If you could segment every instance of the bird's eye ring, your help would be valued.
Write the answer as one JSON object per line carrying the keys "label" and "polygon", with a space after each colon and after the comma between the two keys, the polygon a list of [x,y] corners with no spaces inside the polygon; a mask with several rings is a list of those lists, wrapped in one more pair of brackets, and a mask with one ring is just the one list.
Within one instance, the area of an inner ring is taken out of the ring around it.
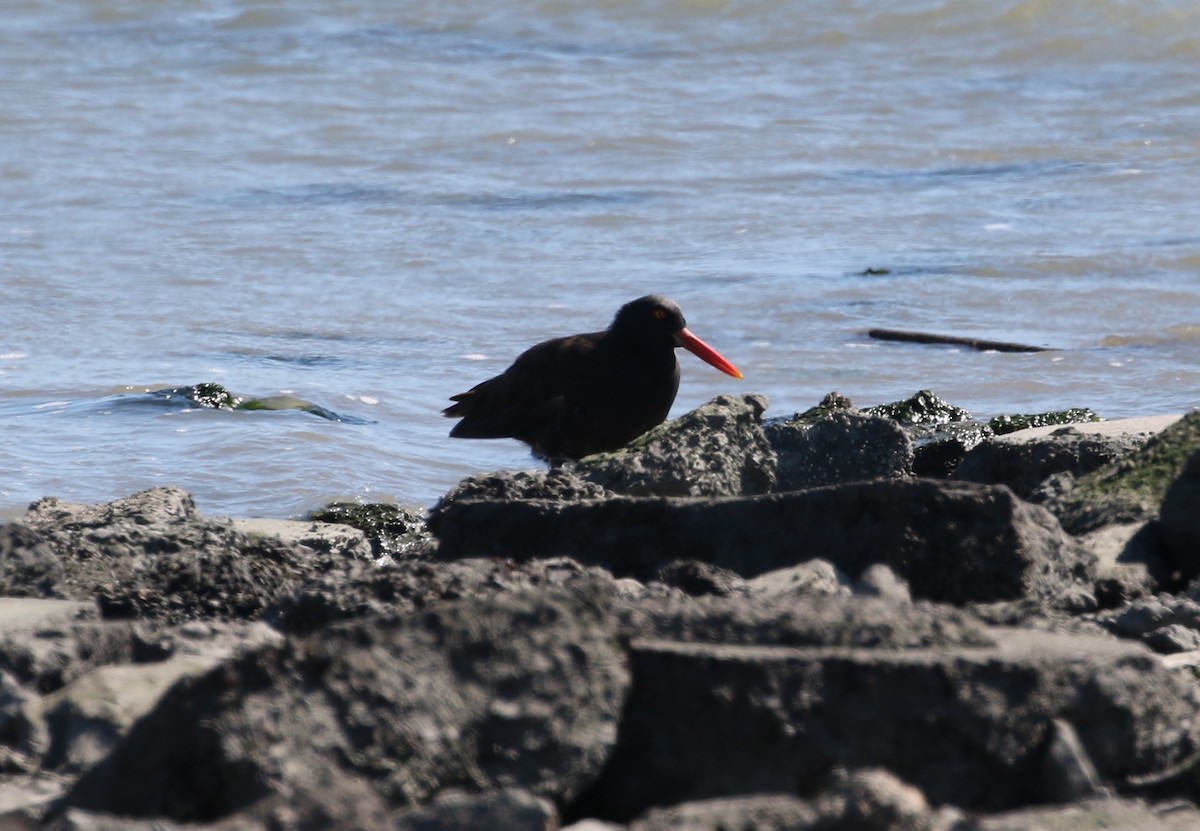
{"label": "bird's eye ring", "polygon": [[658,308],[660,309],[655,309],[653,313],[655,318],[659,320],[663,320],[667,318],[667,313],[664,309]]}

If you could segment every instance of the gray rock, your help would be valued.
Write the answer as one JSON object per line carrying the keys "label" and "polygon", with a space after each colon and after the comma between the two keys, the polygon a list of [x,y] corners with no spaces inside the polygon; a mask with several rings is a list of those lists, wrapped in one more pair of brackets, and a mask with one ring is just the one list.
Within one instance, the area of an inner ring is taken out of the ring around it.
{"label": "gray rock", "polygon": [[49,823],[36,826],[51,831],[318,831],[363,831],[367,829],[393,829],[390,813],[380,798],[364,784],[354,780],[336,781],[336,777],[325,777],[324,788],[290,793],[285,796],[270,796],[220,820],[204,823],[176,822],[163,817],[145,818],[113,815],[105,812],[71,808],[54,816]]}
{"label": "gray rock", "polygon": [[357,560],[364,559],[375,553],[365,533],[360,529],[335,522],[283,520],[260,518],[229,518],[229,522],[234,530],[251,539],[260,538],[270,538],[286,544],[297,545],[333,558]]}
{"label": "gray rock", "polygon": [[82,775],[61,806],[139,817],[163,816],[176,821],[214,821],[267,801],[287,805],[300,798],[321,801],[336,793],[349,800],[357,793],[395,808],[419,806],[452,787],[485,792],[517,787],[558,802],[567,801],[595,775],[615,740],[617,720],[628,684],[627,668],[616,642],[610,588],[600,584],[576,591],[511,592],[494,598],[442,603],[420,615],[357,620],[326,628],[314,636],[244,651],[201,677],[178,682],[103,761]]}
{"label": "gray rock", "polygon": [[[76,775],[103,757],[168,688],[184,675],[197,675],[241,648],[279,640],[278,634],[262,625],[226,623],[207,627],[205,634],[188,633],[186,625],[179,630],[138,631],[125,622],[66,621],[60,618],[55,627],[55,613],[85,605],[67,601],[36,601],[3,597],[0,602],[0,659],[22,668],[27,685],[22,687],[11,673],[3,673],[0,688],[0,744],[6,753],[6,768]],[[139,661],[139,643],[148,637],[158,645],[153,661]],[[23,612],[27,616],[19,623],[15,616]]]}
{"label": "gray rock", "polygon": [[50,744],[49,732],[40,712],[40,699],[32,690],[20,684],[10,672],[0,672],[0,770],[11,773],[16,772],[32,774],[39,770],[41,762]]}
{"label": "gray rock", "polygon": [[582,813],[620,821],[635,817],[651,806],[723,795],[814,790],[834,767],[882,767],[921,789],[933,803],[951,803],[971,810],[996,811],[1023,805],[1038,791],[1039,766],[1055,717],[1071,723],[1103,779],[1120,784],[1171,769],[1193,758],[1200,728],[1194,684],[1164,668],[1154,655],[1139,645],[1107,639],[999,629],[992,631],[997,646],[923,649],[789,648],[639,639],[632,643],[633,686],[617,748],[581,806]]}
{"label": "gray rock", "polygon": [[849,411],[837,411],[812,423],[775,422],[765,428],[766,435],[778,459],[775,491],[786,491],[881,478],[901,478],[912,475],[914,455],[913,445],[907,433],[892,419]]}
{"label": "gray rock", "polygon": [[502,831],[548,831],[558,826],[558,814],[553,804],[542,798],[518,789],[505,789],[494,793],[474,794],[457,791],[449,791],[441,794],[429,804],[401,812],[395,816],[391,829],[395,831]]}
{"label": "gray rock", "polygon": [[1038,785],[1039,795],[1045,802],[1060,803],[1088,799],[1109,794],[1075,729],[1070,723],[1060,718],[1054,718],[1051,723],[1051,730],[1039,767]]}
{"label": "gray rock", "polygon": [[655,573],[654,580],[668,586],[672,586],[691,596],[713,595],[724,596],[739,593],[745,594],[747,589],[746,581],[733,571],[695,560],[675,560],[666,564]]}
{"label": "gray rock", "polygon": [[652,808],[628,826],[629,831],[949,831],[958,817],[954,811],[931,809],[920,792],[883,770],[836,771],[831,786],[811,800],[783,793],[730,796],[686,802],[668,807]]}
{"label": "gray rock", "polygon": [[1096,596],[1101,608],[1118,607],[1135,599],[1156,593],[1160,588],[1176,583],[1172,571],[1161,554],[1156,522],[1107,525],[1078,538],[1081,545],[1095,555],[1097,561]]}
{"label": "gray rock", "polygon": [[803,596],[796,595],[688,598],[678,596],[640,599],[621,608],[623,637],[632,639],[756,646],[866,647],[890,649],[922,648],[985,647],[996,645],[990,630],[971,614],[954,608],[925,602],[904,606],[879,597],[812,594]]}
{"label": "gray rock", "polygon": [[942,824],[941,819],[929,806],[920,790],[906,784],[886,770],[868,769],[851,771],[835,770],[835,784],[819,796],[816,802],[819,816],[813,831],[930,831]]}
{"label": "gray rock", "polygon": [[729,396],[722,395],[677,419],[656,427],[621,450],[587,457],[576,464],[574,470],[577,475],[614,492],[642,496],[698,496],[749,495],[770,492],[775,482],[775,456],[761,428],[762,415],[767,405],[766,398],[756,395]]}
{"label": "gray rock", "polygon": [[1136,601],[1119,610],[1097,616],[1097,620],[1108,627],[1115,633],[1124,637],[1141,637],[1172,622],[1176,619],[1174,608],[1163,599],[1158,597],[1151,597]]}
{"label": "gray rock", "polygon": [[[296,589],[306,577],[344,569],[348,560],[372,558],[371,547],[359,533],[343,539],[343,544],[331,546],[326,536],[314,532],[317,548],[273,534],[241,532],[232,521],[200,517],[189,494],[176,488],[155,488],[103,505],[82,505],[50,498],[34,503],[21,522],[28,531],[10,529],[0,540],[0,556],[36,558],[31,568],[37,579],[9,580],[9,593],[97,601],[105,618],[149,618],[175,622],[207,618],[258,619],[270,605]],[[59,564],[49,571],[42,566],[47,550]]]}
{"label": "gray rock", "polygon": [[1146,633],[1142,638],[1144,643],[1159,654],[1175,654],[1200,650],[1200,631],[1177,623],[1172,623],[1155,630]]}
{"label": "gray rock", "polygon": [[30,598],[0,597],[0,666],[7,668],[17,681],[40,693],[52,692],[98,666],[131,660],[133,653],[133,634],[130,625],[122,623],[110,624],[98,622],[95,603],[64,600],[41,600]]}
{"label": "gray rock", "polygon": [[309,634],[337,621],[421,610],[439,601],[488,596],[515,590],[557,587],[592,581],[611,582],[613,577],[601,568],[584,566],[567,558],[549,558],[518,562],[496,558],[469,558],[452,562],[412,561],[352,564],[346,570],[314,576],[293,592],[279,599],[264,615],[267,620],[282,631],[298,634]]}
{"label": "gray rock", "polygon": [[41,769],[77,775],[101,760],[120,740],[138,719],[153,708],[167,688],[182,678],[198,676],[212,667],[213,661],[194,657],[184,657],[151,664],[134,664],[100,667],[40,701],[36,707],[47,728],[50,738]]}
{"label": "gray rock", "polygon": [[1029,499],[1044,481],[1054,474],[1067,473],[1077,477],[1099,469],[1141,448],[1147,442],[1148,436],[1137,434],[1102,435],[1082,432],[1070,426],[1060,428],[1047,436],[1033,439],[1023,439],[1020,432],[986,439],[967,451],[953,475],[957,479],[987,484],[1005,484],[1023,498]]}
{"label": "gray rock", "polygon": [[[77,532],[81,539],[88,539],[83,530],[108,528],[118,519],[138,526],[166,526],[195,519],[199,516],[193,499],[186,491],[175,487],[160,487],[151,489],[104,504],[71,503],[55,497],[48,497],[34,502],[27,511],[25,521],[34,527],[49,528],[69,528]],[[90,536],[95,540],[109,541],[116,535],[110,533]]]}
{"label": "gray rock", "polygon": [[46,812],[70,785],[71,779],[44,772],[32,775],[14,775],[8,772],[0,781],[0,827],[5,831],[33,831],[44,827],[42,820]]}
{"label": "gray rock", "polygon": [[895,603],[907,604],[913,601],[907,584],[896,575],[888,566],[881,564],[875,564],[866,569],[855,584],[854,589],[856,593],[871,596],[885,598]]}
{"label": "gray rock", "polygon": [[373,552],[363,533],[345,527],[296,522],[207,519],[199,515],[190,495],[176,488],[156,488],[100,506],[63,502],[52,497],[34,503],[20,523],[7,526],[7,535],[0,533],[0,562],[10,563],[7,578],[0,572],[10,594],[95,600],[105,618],[139,618],[176,623],[192,620],[259,620],[271,606],[298,590],[306,581],[352,569],[355,562],[372,563]]}
{"label": "gray rock", "polygon": [[764,598],[797,597],[811,594],[848,595],[852,593],[852,581],[828,560],[815,559],[765,573],[746,581],[746,588],[751,596]]}
{"label": "gray rock", "polygon": [[561,831],[626,831],[626,826],[620,824],[612,823],[592,818],[585,818],[580,820],[562,828]]}
{"label": "gray rock", "polygon": [[1103,611],[1091,616],[1093,620],[1119,636],[1140,640],[1160,654],[1172,654],[1200,649],[1200,603],[1190,597],[1163,594],[1157,596],[1138,599],[1119,609]]}
{"label": "gray rock", "polygon": [[437,508],[462,500],[498,500],[535,499],[573,501],[602,498],[612,494],[603,487],[584,479],[566,468],[546,471],[538,470],[485,473],[466,478],[448,492],[439,502]]}
{"label": "gray rock", "polygon": [[1099,831],[1103,829],[1118,829],[1122,831],[1187,831],[1200,827],[1200,812],[1189,806],[1178,806],[1176,810],[1158,810],[1140,801],[1122,799],[1098,798],[1074,804],[1029,808],[978,818],[972,831]]}
{"label": "gray rock", "polygon": [[57,555],[52,541],[48,535],[38,530],[19,523],[0,524],[0,593],[10,597],[26,597],[39,599],[64,598],[66,574],[63,562]]}
{"label": "gray rock", "polygon": [[1070,540],[1047,510],[1019,501],[1007,488],[930,480],[878,481],[755,497],[715,499],[658,499],[625,497],[575,503],[536,501],[459,501],[431,514],[430,526],[439,539],[438,557],[449,559],[484,556],[529,559],[564,555],[616,574],[648,581],[659,568],[682,555],[732,570],[747,578],[816,558],[825,558],[854,578],[874,563],[884,563],[909,585],[914,596],[957,603],[1031,596],[1059,598],[1071,588],[1090,590],[1095,560]]}
{"label": "gray rock", "polygon": [[[109,815],[83,811],[71,810],[47,827],[52,831],[188,831],[181,826],[157,819],[151,820],[135,820],[125,817],[114,817]],[[251,831],[248,826],[245,831]],[[29,826],[32,828],[41,826]]]}
{"label": "gray rock", "polygon": [[1181,474],[1167,489],[1161,506],[1159,528],[1165,555],[1180,577],[1185,582],[1200,575],[1200,450],[1189,456]]}
{"label": "gray rock", "polygon": [[651,809],[628,826],[628,831],[811,831],[814,827],[819,813],[809,801],[785,794],[762,794],[691,801],[669,807]]}
{"label": "gray rock", "polygon": [[[953,811],[929,809],[924,798],[984,812],[1126,788],[1190,795],[1200,710],[1193,674],[1200,634],[1200,604],[1190,595],[1111,596],[1121,607],[1073,617],[1097,575],[1091,555],[1064,536],[1050,516],[1001,487],[913,480],[871,482],[749,498],[681,499],[606,497],[595,486],[558,471],[456,497],[440,510],[442,556],[475,552],[457,559],[379,563],[355,533],[316,534],[291,522],[289,540],[262,524],[200,518],[184,493],[167,488],[98,507],[46,501],[23,522],[0,527],[0,579],[23,598],[0,598],[0,768],[0,826],[104,831],[120,828],[298,829],[556,827],[558,813],[679,828],[756,827],[951,831]],[[114,573],[141,620],[98,621],[93,596],[110,612]],[[1115,800],[1127,813],[1086,808],[1095,823],[1126,816],[1167,823],[1166,813]],[[1060,810],[971,818],[978,828],[991,820],[1075,822]],[[161,578],[190,561],[198,573],[176,584]],[[258,605],[243,615],[225,601],[244,594]],[[968,610],[935,604],[930,597],[972,601]],[[991,628],[979,618],[1055,632]],[[558,491],[561,501],[510,498]],[[1103,627],[1130,640],[1080,634]],[[1136,641],[1163,651],[1193,650],[1160,659]],[[82,774],[73,787],[52,770]],[[82,600],[29,600],[37,592]],[[48,820],[43,811],[69,786]],[[763,796],[767,789],[810,797]],[[117,569],[101,582],[98,564]],[[178,590],[170,602],[151,593]]]}
{"label": "gray rock", "polygon": [[1060,601],[1050,601],[1039,598],[1025,598],[1017,600],[967,604],[966,608],[973,616],[990,625],[1067,634],[1105,637],[1111,635],[1110,630],[1091,619],[1091,612],[1085,612],[1081,615],[1078,610],[1064,610]]}

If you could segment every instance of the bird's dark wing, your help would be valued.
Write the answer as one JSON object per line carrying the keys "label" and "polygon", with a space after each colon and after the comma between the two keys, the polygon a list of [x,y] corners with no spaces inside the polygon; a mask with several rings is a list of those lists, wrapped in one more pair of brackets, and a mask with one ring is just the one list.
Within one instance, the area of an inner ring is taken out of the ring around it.
{"label": "bird's dark wing", "polygon": [[462,419],[451,431],[451,436],[463,438],[493,438],[512,437],[526,441],[560,420],[569,403],[570,392],[579,382],[581,371],[585,369],[601,333],[591,333],[546,341],[532,347],[520,355],[505,372],[451,398],[455,403],[443,411],[444,416]]}

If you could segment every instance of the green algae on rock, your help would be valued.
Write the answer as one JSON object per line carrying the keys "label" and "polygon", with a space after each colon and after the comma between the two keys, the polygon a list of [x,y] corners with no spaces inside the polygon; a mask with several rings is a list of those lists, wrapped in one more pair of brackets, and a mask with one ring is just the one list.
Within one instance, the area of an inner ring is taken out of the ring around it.
{"label": "green algae on rock", "polygon": [[[801,413],[796,413],[791,418],[782,419],[784,424],[806,426],[840,412],[855,411],[858,410],[849,398],[836,392],[830,392],[823,398],[819,404]],[[777,419],[770,419],[771,423]]]}
{"label": "green algae on rock", "polygon": [[1073,408],[1034,414],[1008,414],[997,416],[988,421],[974,419],[968,410],[945,401],[930,389],[923,389],[906,399],[858,409],[846,396],[833,392],[825,396],[817,406],[786,419],[770,419],[767,424],[768,430],[779,425],[806,428],[843,413],[856,413],[888,419],[901,425],[911,438],[915,453],[911,471],[917,475],[942,477],[951,475],[965,453],[990,437],[1038,426],[1101,421],[1100,417],[1089,408]]}
{"label": "green algae on rock", "polygon": [[866,415],[887,418],[906,426],[913,425],[944,424],[969,421],[972,414],[965,409],[946,402],[930,390],[924,389],[903,400],[866,407],[859,410],[848,397],[836,392],[829,392],[818,405],[783,420],[785,424],[806,426],[841,412],[856,411]]}
{"label": "green algae on rock", "polygon": [[236,409],[243,400],[233,395],[220,384],[208,382],[187,387],[151,391],[158,396],[166,393],[168,397],[172,395],[178,395],[198,406],[216,409]]}
{"label": "green algae on rock", "polygon": [[987,423],[995,435],[1002,435],[1025,429],[1046,426],[1098,422],[1104,420],[1089,408],[1069,408],[1064,410],[1035,414],[1013,414],[996,416]]}
{"label": "green algae on rock", "polygon": [[426,528],[424,519],[419,513],[392,504],[372,503],[334,502],[309,514],[309,519],[317,522],[336,523],[351,526],[364,532],[377,555],[385,555],[397,560],[416,555],[422,547],[432,540],[432,535]]}
{"label": "green algae on rock", "polygon": [[1068,531],[1078,535],[1115,522],[1140,522],[1156,517],[1167,490],[1182,472],[1189,456],[1200,448],[1200,410],[1187,415],[1149,440],[1142,449],[1079,479],[1073,488],[1048,505]]}
{"label": "green algae on rock", "polygon": [[946,402],[929,389],[919,391],[909,398],[900,401],[864,408],[863,413],[886,417],[905,425],[938,425],[969,421],[972,414],[965,409]]}

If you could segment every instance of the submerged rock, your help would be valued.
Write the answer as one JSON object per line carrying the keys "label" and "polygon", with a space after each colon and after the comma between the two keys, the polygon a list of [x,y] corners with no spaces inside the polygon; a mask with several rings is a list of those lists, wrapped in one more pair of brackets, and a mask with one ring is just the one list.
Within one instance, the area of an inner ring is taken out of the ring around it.
{"label": "submerged rock", "polygon": [[220,384],[212,381],[188,386],[160,388],[149,390],[135,399],[141,398],[149,402],[161,402],[170,405],[192,406],[207,409],[249,411],[279,411],[294,410],[304,412],[331,421],[365,424],[370,422],[361,418],[342,415],[322,406],[291,395],[279,395],[260,397],[251,397],[236,395]]}

